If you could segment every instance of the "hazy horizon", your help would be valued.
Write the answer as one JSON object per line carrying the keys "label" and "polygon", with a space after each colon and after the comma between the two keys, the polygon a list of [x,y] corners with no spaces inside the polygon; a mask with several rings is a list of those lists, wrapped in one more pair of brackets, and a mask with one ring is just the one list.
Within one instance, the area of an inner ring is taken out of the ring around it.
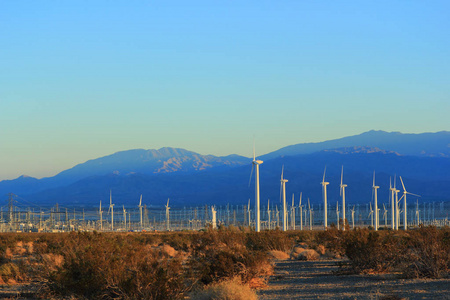
{"label": "hazy horizon", "polygon": [[162,147],[182,148],[202,154],[251,156],[254,138],[259,156],[292,144],[324,141],[359,134],[370,130],[397,131],[404,133],[436,132],[450,129],[448,114],[450,110],[450,41],[446,28],[450,28],[450,20],[447,15],[450,5],[447,1],[424,2],[420,1],[362,3],[358,1],[280,2],[211,3],[207,1],[132,3],[123,1],[29,2],[3,1],[0,5],[0,77],[2,84],[0,88],[0,180],[16,178],[24,174],[38,178],[51,176],[85,161],[129,149],[158,149]]}

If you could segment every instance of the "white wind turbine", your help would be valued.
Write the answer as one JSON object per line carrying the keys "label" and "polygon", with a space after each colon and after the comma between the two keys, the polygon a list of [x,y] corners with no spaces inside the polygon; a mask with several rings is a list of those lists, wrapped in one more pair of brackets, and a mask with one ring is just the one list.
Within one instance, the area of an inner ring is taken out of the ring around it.
{"label": "white wind turbine", "polygon": [[215,229],[217,228],[217,221],[216,217],[217,211],[215,207],[213,206],[211,206],[212,214],[212,228]]}
{"label": "white wind turbine", "polygon": [[353,206],[353,208],[351,210],[352,226],[352,229],[356,228],[355,227],[354,220],[355,210],[355,206]]}
{"label": "white wind turbine", "polygon": [[139,206],[140,218],[140,225],[142,231],[143,225],[142,210],[143,206],[142,205],[142,195],[141,193],[139,205],[138,208]]}
{"label": "white wind turbine", "polygon": [[102,225],[103,223],[102,215],[103,213],[101,205],[101,199],[100,201],[99,211],[100,219],[100,231],[104,230],[103,229]]}
{"label": "white wind turbine", "polygon": [[374,227],[374,218],[373,214],[374,216],[374,211],[373,211],[371,203],[370,202],[370,207],[369,216],[371,219],[371,226]]}
{"label": "white wind turbine", "polygon": [[399,201],[401,201],[398,198],[398,193],[401,191],[396,189],[396,175],[394,178],[394,185],[395,201],[396,219],[395,225],[395,229],[397,230],[399,229],[400,219]]}
{"label": "white wind turbine", "polygon": [[312,210],[310,205],[310,201],[308,197],[308,204],[309,216],[310,230],[312,230]]}
{"label": "white wind turbine", "polygon": [[124,227],[126,232],[127,228],[127,221],[126,223],[127,217],[126,217],[127,215],[126,211],[123,204],[123,211]]}
{"label": "white wind turbine", "polygon": [[395,188],[392,187],[391,176],[390,178],[390,189],[389,187],[390,192],[391,208],[391,218],[392,230],[395,230],[395,224],[396,224],[395,220],[395,216],[396,210],[394,192],[395,194]]}
{"label": "white wind turbine", "polygon": [[270,231],[271,227],[271,217],[270,213],[271,215],[270,204],[270,199],[268,199],[267,211],[268,219],[268,228]]}
{"label": "white wind turbine", "polygon": [[387,212],[388,212],[385,206],[385,204],[383,204],[383,208],[384,212],[383,211],[383,216],[385,223],[385,227],[387,230]]}
{"label": "white wind turbine", "polygon": [[379,222],[378,206],[377,199],[377,189],[380,187],[375,185],[375,172],[374,170],[373,177],[372,194],[374,198],[374,206],[375,220],[375,224],[371,224],[374,225],[374,230],[376,231],[378,230]]}
{"label": "white wind turbine", "polygon": [[303,218],[302,203],[301,204],[302,200],[302,191],[300,194],[299,206],[300,220],[300,230],[303,230]]}
{"label": "white wind turbine", "polygon": [[339,231],[340,226],[339,225],[339,205],[337,200],[336,210],[337,222],[337,228]]}
{"label": "white wind turbine", "polygon": [[402,196],[404,199],[404,212],[403,210],[404,216],[404,230],[407,230],[407,206],[406,195],[409,194],[415,196],[420,197],[419,195],[413,194],[406,191],[403,181],[401,176],[400,175],[401,184],[402,182],[403,192],[403,196]]}
{"label": "white wind turbine", "polygon": [[291,229],[294,230],[295,230],[295,209],[294,198],[294,194],[293,192],[292,198],[291,215]]}
{"label": "white wind turbine", "polygon": [[165,205],[166,211],[166,230],[169,231],[170,229],[170,213],[169,200],[170,200],[168,197],[167,204]]}
{"label": "white wind turbine", "polygon": [[327,190],[326,186],[330,183],[329,182],[325,182],[325,180],[326,166],[324,171],[323,178],[323,179],[321,183],[322,187],[322,192],[324,204],[324,229],[327,229]]}
{"label": "white wind turbine", "polygon": [[287,217],[286,198],[286,194],[285,185],[288,180],[283,178],[284,165],[282,168],[280,184],[281,184],[280,189],[281,187],[280,194],[280,198],[283,197],[283,231],[287,231]]}
{"label": "white wind turbine", "polygon": [[416,225],[419,226],[420,220],[420,212],[419,207],[418,200],[417,198],[416,209],[416,213],[415,211],[416,217]]}
{"label": "white wind turbine", "polygon": [[342,211],[343,227],[344,232],[345,230],[346,218],[345,193],[345,188],[348,186],[345,184],[343,184],[343,167],[342,165],[341,176],[340,190],[340,194],[342,197]]}
{"label": "white wind turbine", "polygon": [[114,214],[113,210],[114,204],[112,204],[112,192],[110,189],[110,202],[109,211],[107,212],[111,211],[111,231],[115,230],[114,229]]}
{"label": "white wind turbine", "polygon": [[252,179],[253,168],[255,168],[255,200],[256,218],[255,222],[256,232],[260,232],[260,197],[259,176],[259,166],[264,162],[261,160],[256,160],[255,148],[255,144],[253,148],[253,153],[252,170],[250,176],[249,184],[250,186],[251,177]]}
{"label": "white wind turbine", "polygon": [[248,218],[248,225],[250,228],[251,224],[251,214],[250,203],[250,199],[249,199],[247,208]]}

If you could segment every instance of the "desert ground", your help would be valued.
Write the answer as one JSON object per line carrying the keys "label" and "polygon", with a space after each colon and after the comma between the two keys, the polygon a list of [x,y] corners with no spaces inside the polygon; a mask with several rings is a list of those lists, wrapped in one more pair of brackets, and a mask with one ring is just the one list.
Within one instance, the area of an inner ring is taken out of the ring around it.
{"label": "desert ground", "polygon": [[300,261],[296,260],[275,260],[275,274],[269,278],[268,286],[258,291],[258,298],[262,300],[289,299],[412,299],[450,299],[450,279],[401,279],[399,274],[368,274],[358,275],[341,274],[338,264],[346,261],[339,260]]}

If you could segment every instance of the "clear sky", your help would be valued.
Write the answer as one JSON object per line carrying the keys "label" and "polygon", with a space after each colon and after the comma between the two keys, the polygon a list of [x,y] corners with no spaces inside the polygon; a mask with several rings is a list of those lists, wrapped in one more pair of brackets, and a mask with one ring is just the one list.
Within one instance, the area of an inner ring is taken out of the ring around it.
{"label": "clear sky", "polygon": [[291,144],[321,141],[356,134],[373,129],[416,133],[450,130],[450,1],[118,1],[35,1],[5,0],[0,2],[0,179],[11,179],[23,174],[37,177],[50,176],[87,160],[134,148],[155,149],[166,146],[185,148],[202,154],[251,156],[254,136],[259,155]]}

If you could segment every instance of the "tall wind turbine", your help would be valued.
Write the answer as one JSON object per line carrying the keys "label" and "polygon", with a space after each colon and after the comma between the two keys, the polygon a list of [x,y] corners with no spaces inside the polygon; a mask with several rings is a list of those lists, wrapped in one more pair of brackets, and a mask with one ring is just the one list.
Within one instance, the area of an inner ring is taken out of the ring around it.
{"label": "tall wind turbine", "polygon": [[124,224],[125,232],[127,229],[127,224],[126,220],[128,219],[126,217],[127,215],[126,211],[123,204],[123,212]]}
{"label": "tall wind turbine", "polygon": [[377,199],[377,189],[380,187],[375,185],[375,172],[374,170],[373,177],[373,181],[372,190],[374,198],[374,207],[375,219],[374,230],[376,231],[378,230],[379,222],[378,206]]}
{"label": "tall wind turbine", "polygon": [[268,228],[270,231],[271,227],[271,217],[270,213],[271,215],[270,204],[270,199],[268,199],[267,211],[268,219]]}
{"label": "tall wind turbine", "polygon": [[[103,213],[101,205],[101,199],[100,201],[99,211],[100,219],[100,231],[104,230],[103,229],[102,225],[103,223],[102,215]],[[66,210],[66,216],[67,214],[67,208]]]}
{"label": "tall wind turbine", "polygon": [[302,205],[301,201],[302,203],[302,191],[300,194],[299,206],[300,220],[300,230],[303,230],[303,218]]}
{"label": "tall wind turbine", "polygon": [[343,167],[342,165],[341,176],[340,190],[340,194],[342,197],[342,213],[343,227],[343,231],[345,231],[346,218],[345,193],[345,188],[348,186],[345,184],[343,184]]}
{"label": "tall wind turbine", "polygon": [[255,144],[253,148],[253,153],[252,170],[250,176],[249,184],[250,186],[251,177],[252,179],[253,168],[255,168],[255,194],[256,218],[255,222],[256,232],[260,232],[260,197],[259,176],[259,166],[264,162],[261,160],[256,160],[255,148]]}
{"label": "tall wind turbine", "polygon": [[395,225],[395,229],[397,230],[399,229],[400,217],[399,203],[398,194],[401,191],[396,189],[396,175],[394,178],[394,185],[395,201],[396,219]]}
{"label": "tall wind turbine", "polygon": [[251,216],[250,203],[250,199],[249,199],[247,208],[248,218],[248,225],[250,228],[251,224]]}
{"label": "tall wind turbine", "polygon": [[286,199],[286,194],[285,185],[288,180],[283,178],[284,165],[282,168],[281,177],[280,184],[281,182],[283,205],[283,231],[287,231],[287,216]]}
{"label": "tall wind turbine", "polygon": [[339,209],[339,205],[337,200],[336,210],[337,222],[337,227],[338,231],[340,227],[339,224],[339,212],[340,214]]}
{"label": "tall wind turbine", "polygon": [[312,230],[312,210],[310,205],[310,201],[308,197],[308,204],[309,216],[310,230]]}
{"label": "tall wind turbine", "polygon": [[212,228],[215,229],[217,228],[217,221],[216,217],[217,211],[215,207],[213,206],[211,206],[212,214]]}
{"label": "tall wind turbine", "polygon": [[373,218],[374,211],[373,211],[371,203],[370,202],[370,207],[369,216],[371,219],[371,226],[374,227],[374,216]]}
{"label": "tall wind turbine", "polygon": [[140,225],[142,231],[143,225],[142,210],[143,206],[142,205],[142,195],[141,193],[139,205],[138,208],[139,206],[140,218]]}
{"label": "tall wind turbine", "polygon": [[325,180],[326,166],[324,171],[323,178],[323,179],[321,183],[322,187],[322,192],[324,204],[324,229],[327,229],[327,190],[326,186],[330,183],[329,182],[325,182]]}
{"label": "tall wind turbine", "polygon": [[295,230],[295,209],[294,198],[294,194],[293,192],[292,198],[291,215],[291,229],[294,230]]}
{"label": "tall wind turbine", "polygon": [[115,230],[114,229],[114,214],[113,210],[114,204],[112,204],[112,192],[110,189],[110,204],[109,208],[111,212],[111,231]]}
{"label": "tall wind turbine", "polygon": [[383,216],[385,223],[385,227],[387,230],[387,210],[385,206],[385,204],[383,204],[383,209],[384,213],[383,211]]}
{"label": "tall wind turbine", "polygon": [[168,197],[167,204],[165,205],[166,211],[166,230],[169,231],[170,229],[170,213],[169,200],[170,200]]}
{"label": "tall wind turbine", "polygon": [[352,226],[352,230],[353,229],[355,228],[354,221],[355,210],[355,206],[353,206],[353,209],[351,209]]}
{"label": "tall wind turbine", "polygon": [[391,218],[392,230],[395,230],[395,215],[396,211],[395,207],[395,196],[394,198],[395,188],[392,187],[391,177],[390,180],[390,189],[389,187],[390,192],[391,208]]}
{"label": "tall wind turbine", "polygon": [[420,212],[419,207],[418,200],[417,198],[416,209],[416,225],[419,226],[420,220]]}
{"label": "tall wind turbine", "polygon": [[413,194],[406,191],[403,181],[401,176],[400,175],[401,184],[402,182],[403,192],[403,196],[402,196],[404,199],[404,230],[407,230],[407,206],[406,195],[409,194],[415,196],[420,197],[419,195]]}

